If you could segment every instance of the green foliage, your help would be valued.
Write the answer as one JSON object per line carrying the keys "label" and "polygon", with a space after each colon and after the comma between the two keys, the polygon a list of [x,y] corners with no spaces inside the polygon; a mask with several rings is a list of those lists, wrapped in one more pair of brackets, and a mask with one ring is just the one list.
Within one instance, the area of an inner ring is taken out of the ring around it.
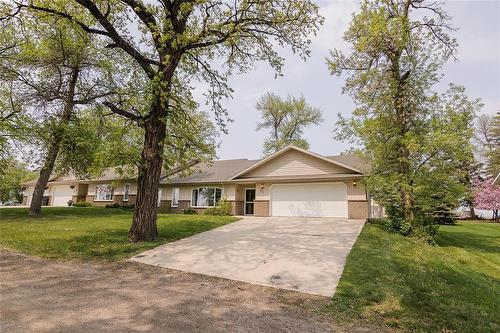
{"label": "green foliage", "polygon": [[270,136],[265,140],[263,151],[264,155],[269,155],[289,145],[294,145],[306,149],[310,148],[307,140],[303,138],[303,130],[307,127],[313,125],[318,125],[323,121],[321,110],[310,106],[306,103],[304,97],[296,98],[290,96],[285,100],[272,93],[268,93],[260,98],[256,105],[256,109],[262,113],[262,119],[257,126],[257,130],[264,129],[270,130]]}
{"label": "green foliage", "polygon": [[26,164],[19,162],[15,158],[11,157],[3,161],[0,171],[0,202],[5,202],[11,200],[17,202],[22,202],[22,195],[23,187],[22,183],[34,179],[37,175],[33,172],[28,170]]}
{"label": "green foliage", "polygon": [[372,171],[367,180],[368,190],[378,202],[387,208],[396,226],[401,224],[397,220],[402,217],[410,223],[412,229],[418,227],[418,219],[432,217],[441,218],[434,213],[443,208],[455,208],[470,194],[470,184],[467,180],[468,172],[464,165],[472,163],[471,125],[476,113],[482,106],[479,100],[472,100],[467,97],[463,87],[450,85],[448,90],[441,95],[433,90],[440,77],[439,71],[447,60],[455,55],[456,41],[447,34],[450,19],[439,3],[425,4],[418,1],[384,1],[363,1],[360,12],[355,15],[344,37],[352,47],[352,53],[346,56],[339,50],[333,50],[328,63],[333,75],[349,74],[343,90],[352,96],[356,104],[356,108],[349,119],[338,117],[336,138],[343,140],[348,140],[364,149],[372,162]]}
{"label": "green foliage", "polygon": [[231,215],[231,212],[232,208],[231,204],[228,200],[223,198],[219,201],[215,207],[205,209],[203,212],[204,215],[212,215],[223,216],[227,216]]}
{"label": "green foliage", "polygon": [[46,258],[68,260],[107,260],[112,261],[126,259],[136,254],[163,244],[174,241],[233,222],[239,219],[233,217],[196,215],[192,216],[171,214],[158,216],[158,229],[159,237],[153,242],[130,243],[127,238],[127,233],[130,227],[131,212],[120,209],[107,209],[96,207],[81,208],[73,207],[45,207],[41,217],[32,218],[27,215],[27,209],[23,208],[0,209],[0,246],[29,254]]}
{"label": "green foliage", "polygon": [[72,207],[90,207],[92,206],[91,203],[85,201],[81,201],[79,202],[73,203]]}
{"label": "green foliage", "polygon": [[345,267],[328,311],[335,320],[346,323],[367,322],[378,326],[388,326],[403,332],[496,332],[500,324],[498,316],[498,295],[500,291],[500,224],[471,222],[460,222],[455,226],[441,226],[435,240],[436,246],[430,246],[420,241],[386,232],[380,222],[366,224],[348,256]]}
{"label": "green foliage", "polygon": [[199,213],[196,210],[190,207],[189,208],[183,209],[183,214],[188,215],[196,215]]}

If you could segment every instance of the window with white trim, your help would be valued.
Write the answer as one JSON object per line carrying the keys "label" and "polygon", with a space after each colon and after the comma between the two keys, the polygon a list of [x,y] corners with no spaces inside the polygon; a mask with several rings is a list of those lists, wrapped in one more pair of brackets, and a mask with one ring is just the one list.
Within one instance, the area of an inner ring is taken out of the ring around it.
{"label": "window with white trim", "polygon": [[179,194],[179,190],[180,191],[178,187],[173,187],[172,190],[172,196],[171,207],[178,207]]}
{"label": "window with white trim", "polygon": [[109,184],[97,184],[96,187],[94,200],[97,201],[112,201],[113,199],[113,187]]}
{"label": "window with white trim", "polygon": [[209,187],[202,187],[200,188],[196,188],[192,190],[192,196],[191,207],[213,207],[220,201],[222,192],[221,188]]}
{"label": "window with white trim", "polygon": [[130,183],[126,183],[125,185],[124,183],[124,188],[123,201],[127,201],[129,200],[129,196],[131,185]]}

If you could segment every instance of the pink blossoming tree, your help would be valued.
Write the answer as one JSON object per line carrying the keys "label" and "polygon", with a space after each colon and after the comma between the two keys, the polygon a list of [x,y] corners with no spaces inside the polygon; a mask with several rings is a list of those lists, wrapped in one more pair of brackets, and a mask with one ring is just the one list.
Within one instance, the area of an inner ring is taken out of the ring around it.
{"label": "pink blossoming tree", "polygon": [[497,223],[499,220],[500,198],[500,185],[493,185],[493,179],[489,179],[482,181],[476,181],[474,188],[474,203],[476,208],[493,211],[493,218]]}

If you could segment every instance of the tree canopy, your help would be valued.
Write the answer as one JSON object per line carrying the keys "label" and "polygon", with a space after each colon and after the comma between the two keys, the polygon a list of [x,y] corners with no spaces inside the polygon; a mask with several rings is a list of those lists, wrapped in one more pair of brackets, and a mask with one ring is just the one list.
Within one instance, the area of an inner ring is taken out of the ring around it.
{"label": "tree canopy", "polygon": [[471,123],[481,104],[479,100],[469,100],[463,87],[451,85],[445,93],[439,94],[433,88],[440,78],[440,70],[445,62],[455,55],[457,43],[448,33],[453,30],[449,17],[439,3],[416,0],[401,0],[395,1],[369,0],[362,3],[360,12],[355,15],[343,38],[351,45],[351,52],[347,55],[339,50],[333,50],[328,62],[331,72],[336,75],[347,74],[344,91],[352,96],[357,106],[351,117],[346,119],[339,115],[337,138],[349,140],[363,148],[372,159],[373,170],[367,182],[369,190],[377,200],[387,206],[392,216],[404,218],[410,225],[410,233],[415,232],[433,211],[444,204],[451,208],[456,207],[466,194],[467,187],[464,183],[464,171],[460,166],[473,157],[470,142],[472,134]]}
{"label": "tree canopy", "polygon": [[305,100],[304,96],[297,98],[289,96],[284,100],[280,97],[272,93],[268,93],[260,98],[256,105],[256,109],[261,112],[261,120],[257,125],[257,130],[265,129],[270,131],[270,135],[265,139],[263,150],[263,154],[267,156],[289,145],[294,145],[305,149],[309,149],[309,144],[303,136],[303,132],[306,127],[319,124],[323,121],[321,110],[308,105]]}
{"label": "tree canopy", "polygon": [[[304,58],[309,55],[310,35],[317,31],[322,19],[318,12],[318,7],[312,0],[206,1],[162,0],[145,2],[140,0],[105,1],[79,0],[72,1],[52,0],[18,0],[12,5],[10,16],[14,16],[23,11],[40,12],[69,22],[88,34],[102,40],[105,48],[123,51],[142,71],[142,79],[146,82],[141,105],[136,104],[137,100],[117,97],[107,99],[103,104],[112,112],[129,120],[142,129],[144,135],[139,167],[138,190],[132,226],[128,234],[131,241],[147,241],[157,238],[156,218],[159,181],[162,168],[170,170],[172,160],[164,159],[166,137],[190,140],[199,129],[193,113],[197,106],[192,95],[192,84],[199,81],[206,83],[206,96],[216,123],[224,132],[228,114],[220,102],[231,95],[232,90],[228,83],[229,76],[234,72],[245,72],[257,61],[266,61],[280,75],[284,60],[276,51],[277,47],[290,47],[293,52]],[[181,150],[173,150],[176,163],[186,162],[181,158],[193,156],[185,153],[186,147]]]}

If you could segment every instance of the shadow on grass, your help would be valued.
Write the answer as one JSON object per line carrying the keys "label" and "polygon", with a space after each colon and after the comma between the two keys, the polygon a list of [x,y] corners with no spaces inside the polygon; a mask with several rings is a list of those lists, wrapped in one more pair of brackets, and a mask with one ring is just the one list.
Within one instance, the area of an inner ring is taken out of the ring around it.
{"label": "shadow on grass", "polygon": [[[342,318],[356,317],[371,321],[382,321],[388,325],[411,331],[439,332],[443,329],[451,329],[460,332],[497,332],[500,324],[497,314],[500,310],[497,296],[500,292],[500,282],[483,271],[479,271],[469,266],[477,257],[473,255],[459,260],[455,257],[452,248],[434,247],[384,231],[383,224],[367,224],[360,237],[348,257],[345,269],[329,309],[333,315]],[[474,248],[483,246],[471,244],[475,242],[481,243],[483,239],[478,237],[465,238]]]}
{"label": "shadow on grass", "polygon": [[38,217],[33,217],[28,215],[28,208],[22,207],[24,208],[0,208],[0,218],[5,220],[12,219],[18,219],[22,218],[28,220],[45,219],[55,217],[99,217],[113,215],[132,215],[132,211],[114,208],[90,207],[42,207],[42,215]]}
{"label": "shadow on grass", "polygon": [[437,245],[444,247],[458,247],[470,250],[487,252],[494,253],[500,253],[499,240],[499,236],[497,235],[488,236],[483,234],[472,234],[466,231],[455,231],[451,233],[441,233],[436,239]]}

